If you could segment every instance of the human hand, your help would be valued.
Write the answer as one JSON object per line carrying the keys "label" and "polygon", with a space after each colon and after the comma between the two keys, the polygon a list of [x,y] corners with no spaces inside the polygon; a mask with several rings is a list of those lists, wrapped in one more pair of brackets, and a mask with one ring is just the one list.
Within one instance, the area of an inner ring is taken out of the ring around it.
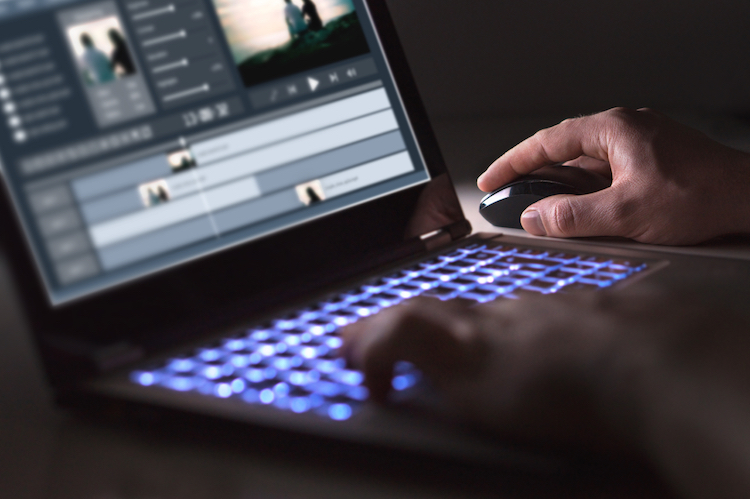
{"label": "human hand", "polygon": [[679,124],[660,114],[646,109],[636,111],[618,108],[591,116],[567,120],[554,127],[540,131],[497,159],[478,180],[479,189],[489,192],[543,166],[564,162],[571,166],[585,168],[613,179],[612,186],[596,193],[580,196],[563,195],[546,198],[529,207],[520,218],[524,229],[533,235],[561,237],[622,236],[646,243],[679,245],[699,243],[720,235],[750,232],[750,155],[718,144],[699,132]]}
{"label": "human hand", "polygon": [[465,420],[502,438],[533,443],[570,445],[647,459],[684,497],[747,497],[750,492],[750,423],[750,364],[750,312],[736,306],[750,299],[747,293],[739,299],[720,289],[708,290],[681,286],[675,290],[629,289],[615,293],[576,294],[497,302],[471,308],[455,303],[424,299],[391,309],[345,329],[344,353],[354,366],[363,369],[374,399],[385,401],[395,361],[411,361],[425,374]]}
{"label": "human hand", "polygon": [[[352,365],[364,371],[367,385],[374,400],[384,403],[391,386],[394,364],[399,361],[407,361],[417,366],[436,388],[445,395],[450,405],[465,420],[484,430],[506,438],[621,449],[628,443],[612,437],[616,432],[606,428],[596,409],[607,367],[598,363],[614,354],[616,336],[613,329],[603,327],[611,318],[606,297],[595,295],[549,297],[542,303],[534,299],[500,302],[476,307],[424,298],[414,300],[348,327],[344,332],[344,354]],[[586,309],[585,322],[581,323],[581,308]],[[592,362],[602,369],[594,373]]]}

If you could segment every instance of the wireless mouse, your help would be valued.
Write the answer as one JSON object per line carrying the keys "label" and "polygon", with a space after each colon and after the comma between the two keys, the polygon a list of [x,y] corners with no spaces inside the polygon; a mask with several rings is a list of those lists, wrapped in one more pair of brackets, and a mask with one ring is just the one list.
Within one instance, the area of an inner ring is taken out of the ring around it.
{"label": "wireless mouse", "polygon": [[611,186],[611,180],[590,171],[578,167],[555,165],[541,168],[527,175],[523,176],[485,196],[480,203],[479,212],[487,221],[496,226],[521,229],[520,217],[527,207],[544,198],[554,195],[563,194],[582,195],[595,192]]}

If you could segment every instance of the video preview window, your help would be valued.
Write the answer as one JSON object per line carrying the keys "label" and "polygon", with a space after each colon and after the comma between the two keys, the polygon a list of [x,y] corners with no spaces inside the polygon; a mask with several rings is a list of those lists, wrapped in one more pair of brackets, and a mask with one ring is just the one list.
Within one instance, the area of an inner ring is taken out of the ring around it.
{"label": "video preview window", "polygon": [[369,53],[369,48],[352,0],[213,0],[236,65],[245,85],[250,86],[302,72]]}
{"label": "video preview window", "polygon": [[101,19],[67,28],[67,35],[74,52],[82,79],[89,86],[95,86],[112,82],[126,77],[136,73],[136,68],[119,20],[115,15]]}

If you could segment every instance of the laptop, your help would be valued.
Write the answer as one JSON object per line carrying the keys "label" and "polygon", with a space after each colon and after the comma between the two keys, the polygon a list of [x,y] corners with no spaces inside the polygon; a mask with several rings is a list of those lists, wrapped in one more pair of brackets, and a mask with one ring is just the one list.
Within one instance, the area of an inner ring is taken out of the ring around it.
{"label": "laptop", "polygon": [[394,371],[394,404],[384,408],[369,403],[362,374],[349,368],[339,355],[341,327],[418,296],[483,302],[573,291],[587,292],[695,273],[730,272],[736,265],[724,260],[575,243],[531,240],[499,234],[471,234],[405,60],[384,0],[342,0],[284,1],[238,0],[7,0],[0,5],[0,155],[4,186],[0,213],[4,249],[58,403],[75,407],[144,408],[359,444],[482,462],[524,459],[522,455],[465,428],[445,411],[415,367],[402,362]]}

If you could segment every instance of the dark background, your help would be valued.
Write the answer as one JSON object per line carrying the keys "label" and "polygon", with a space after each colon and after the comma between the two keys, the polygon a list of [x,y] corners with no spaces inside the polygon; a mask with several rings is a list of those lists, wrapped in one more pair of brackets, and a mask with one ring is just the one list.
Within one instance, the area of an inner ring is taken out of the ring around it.
{"label": "dark background", "polygon": [[750,112],[750,2],[739,0],[536,0],[514,1],[482,0],[390,0],[389,5],[430,113],[435,117],[518,115],[549,112],[569,114],[588,113],[614,106],[651,107],[669,109],[688,108],[705,112]]}
{"label": "dark background", "polygon": [[652,107],[712,133],[726,126],[715,121],[750,113],[750,2],[743,0],[515,0],[388,0],[389,7],[453,176],[478,175],[491,160],[539,128],[549,126],[567,117],[596,112],[617,106]]}

